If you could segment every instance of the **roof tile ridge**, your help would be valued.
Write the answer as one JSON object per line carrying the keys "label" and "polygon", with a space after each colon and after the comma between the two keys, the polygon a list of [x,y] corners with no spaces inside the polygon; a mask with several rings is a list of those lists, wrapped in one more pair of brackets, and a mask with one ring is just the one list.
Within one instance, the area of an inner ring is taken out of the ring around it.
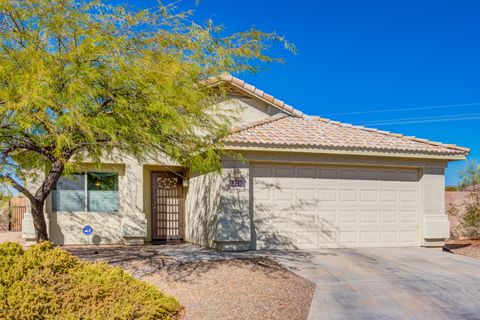
{"label": "roof tile ridge", "polygon": [[238,126],[233,128],[233,133],[236,133],[261,126],[269,123],[277,121],[286,117],[290,117],[288,116],[290,115],[279,113],[270,117]]}
{"label": "roof tile ridge", "polygon": [[281,100],[276,98],[272,95],[268,94],[252,85],[230,74],[222,74],[221,79],[230,83],[264,100],[268,103],[280,109],[288,112],[297,117],[302,117],[304,113],[290,105]]}
{"label": "roof tile ridge", "polygon": [[426,139],[422,138],[418,138],[414,136],[407,136],[402,134],[390,132],[390,131],[381,130],[374,128],[370,128],[363,126],[350,124],[338,121],[331,120],[331,119],[319,117],[314,117],[318,120],[335,125],[346,127],[353,128],[366,131],[373,132],[398,138],[405,139],[421,143],[423,143],[435,146],[439,146],[444,147],[450,149],[456,149],[463,152],[469,152],[470,148],[463,147],[453,144],[447,144]]}

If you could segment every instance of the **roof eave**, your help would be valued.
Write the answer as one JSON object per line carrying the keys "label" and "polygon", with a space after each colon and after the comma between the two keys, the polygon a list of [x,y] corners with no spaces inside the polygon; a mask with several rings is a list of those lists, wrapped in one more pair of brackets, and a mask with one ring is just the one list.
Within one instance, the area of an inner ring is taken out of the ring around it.
{"label": "roof eave", "polygon": [[400,150],[392,150],[378,151],[354,149],[350,150],[307,147],[284,147],[264,146],[254,145],[232,144],[226,144],[224,147],[225,150],[234,151],[249,151],[272,152],[281,152],[302,153],[319,154],[342,155],[363,156],[386,157],[405,158],[428,159],[435,159],[453,161],[465,160],[468,154],[451,154],[411,152],[407,152]]}

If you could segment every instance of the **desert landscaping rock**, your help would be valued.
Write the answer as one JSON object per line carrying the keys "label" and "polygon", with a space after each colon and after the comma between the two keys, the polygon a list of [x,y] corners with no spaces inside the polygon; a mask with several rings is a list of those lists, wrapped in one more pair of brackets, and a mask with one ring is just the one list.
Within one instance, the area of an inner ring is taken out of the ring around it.
{"label": "desert landscaping rock", "polygon": [[270,259],[260,256],[241,254],[217,253],[202,249],[191,248],[181,244],[185,250],[170,250],[168,246],[122,247],[66,247],[71,253],[89,261],[104,261],[121,267],[136,277],[153,284],[166,293],[177,297],[185,308],[187,319],[283,319],[298,320],[307,318],[315,287],[313,283],[289,271]]}
{"label": "desert landscaping rock", "polygon": [[480,259],[480,240],[450,240],[445,244],[444,248],[448,251],[452,253]]}

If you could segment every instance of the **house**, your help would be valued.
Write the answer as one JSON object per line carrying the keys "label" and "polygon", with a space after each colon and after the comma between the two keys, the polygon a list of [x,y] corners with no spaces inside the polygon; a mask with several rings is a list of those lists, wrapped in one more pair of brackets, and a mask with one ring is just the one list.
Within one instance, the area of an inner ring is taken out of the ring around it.
{"label": "house", "polygon": [[[347,124],[318,117],[308,116],[242,80],[227,75],[222,78],[231,88],[231,97],[222,103],[228,108],[240,108],[241,119],[237,128],[226,140],[226,149],[243,154],[243,159],[224,158],[222,171],[199,175],[185,170],[167,159],[155,159],[141,163],[127,156],[120,162],[104,164],[100,170],[86,163],[84,171],[68,179],[62,178],[46,202],[45,211],[50,239],[54,244],[117,244],[140,245],[144,243],[180,240],[220,250],[244,250],[292,248],[438,246],[449,236],[449,225],[444,206],[444,171],[449,161],[465,159],[469,152],[467,148]],[[28,242],[34,239],[32,216],[27,213],[23,222],[23,236]],[[93,235],[86,235],[81,231],[87,225],[93,229]]]}

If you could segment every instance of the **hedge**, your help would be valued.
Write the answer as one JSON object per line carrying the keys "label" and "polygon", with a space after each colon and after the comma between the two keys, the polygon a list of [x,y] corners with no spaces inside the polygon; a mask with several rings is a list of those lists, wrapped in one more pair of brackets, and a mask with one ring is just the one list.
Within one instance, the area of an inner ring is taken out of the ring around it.
{"label": "hedge", "polygon": [[48,242],[35,245],[25,251],[19,244],[8,242],[0,245],[0,319],[117,319],[177,319],[181,306],[173,297],[167,296],[151,285],[135,279],[131,276],[117,267],[112,267],[104,263],[92,263],[84,262],[59,248],[55,248]]}

